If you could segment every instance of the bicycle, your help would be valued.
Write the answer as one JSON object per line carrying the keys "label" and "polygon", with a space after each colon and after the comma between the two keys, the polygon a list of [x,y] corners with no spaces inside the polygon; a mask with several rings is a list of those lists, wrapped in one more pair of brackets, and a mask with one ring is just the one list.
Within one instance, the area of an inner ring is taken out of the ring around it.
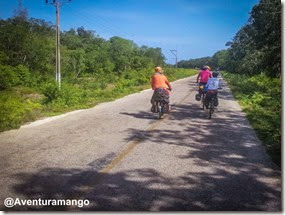
{"label": "bicycle", "polygon": [[158,119],[162,119],[160,118],[162,117],[164,113],[165,107],[166,104],[164,102],[158,101],[156,102],[155,103],[156,108],[156,112],[158,115]]}
{"label": "bicycle", "polygon": [[[209,119],[211,119],[215,109],[215,106],[217,106],[217,94],[211,94],[209,95],[208,93],[209,98],[210,97],[207,105],[209,112]],[[205,105],[205,102],[204,103]]]}
{"label": "bicycle", "polygon": [[211,96],[209,103],[209,107],[208,105],[209,109],[209,119],[213,118],[212,117],[213,112],[214,114],[215,105],[214,107],[215,100],[215,96]]}
{"label": "bicycle", "polygon": [[[170,106],[168,102],[165,100],[168,100],[168,96],[167,94],[167,99],[165,99],[165,94],[164,96],[158,97],[157,100],[154,100],[154,105],[153,109],[154,108],[152,112],[157,114],[157,118],[160,119],[161,119],[164,114],[168,114],[170,111]],[[166,88],[169,90],[171,89]]]}
{"label": "bicycle", "polygon": [[199,94],[201,97],[200,98],[203,111],[205,109],[205,105],[204,102],[207,89],[205,85],[203,84],[199,84]]}

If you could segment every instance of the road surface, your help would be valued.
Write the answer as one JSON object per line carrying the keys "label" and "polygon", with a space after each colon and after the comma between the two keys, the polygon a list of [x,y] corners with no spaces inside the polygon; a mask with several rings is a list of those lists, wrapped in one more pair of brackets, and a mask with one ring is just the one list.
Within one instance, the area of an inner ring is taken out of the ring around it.
{"label": "road surface", "polygon": [[[7,131],[0,134],[0,169],[1,173],[0,184],[0,207],[4,210],[76,210],[121,211],[281,211],[281,171],[269,159],[239,105],[234,99],[226,84],[219,94],[220,105],[210,121],[207,117],[207,112],[201,109],[200,102],[195,101],[196,89],[195,76],[172,83],[173,89],[171,96],[172,112],[161,120],[156,120],[150,110],[150,99],[153,91],[149,90],[124,97],[113,102],[104,103],[88,110],[78,111],[49,120],[35,122],[15,130]],[[80,208],[75,206],[16,206],[12,208],[4,207],[3,202],[7,197],[25,199],[88,199],[90,204]]]}

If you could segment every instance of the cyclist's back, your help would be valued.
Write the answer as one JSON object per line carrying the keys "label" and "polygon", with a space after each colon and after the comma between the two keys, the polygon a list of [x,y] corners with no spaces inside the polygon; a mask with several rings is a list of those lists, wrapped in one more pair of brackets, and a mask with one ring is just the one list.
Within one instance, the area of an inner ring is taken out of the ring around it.
{"label": "cyclist's back", "polygon": [[200,77],[200,84],[206,85],[210,77],[211,78],[212,76],[210,70],[209,72],[210,67],[208,66],[204,66],[202,70],[199,73],[197,77],[197,84]]}
{"label": "cyclist's back", "polygon": [[[169,86],[170,89],[171,88],[170,84],[166,77],[162,74],[158,73],[155,73],[152,77],[152,89],[155,90],[159,88],[167,89]],[[168,92],[166,89],[167,94]]]}
{"label": "cyclist's back", "polygon": [[211,78],[211,74],[209,70],[201,70],[200,73],[200,83],[205,84],[208,82],[209,78]]}
{"label": "cyclist's back", "polygon": [[217,91],[221,86],[220,79],[216,77],[213,77],[209,79],[207,83],[207,85],[206,85],[208,90],[215,90]]}
{"label": "cyclist's back", "polygon": [[[155,107],[155,102],[158,101],[164,101],[167,105],[168,107],[169,100],[169,96],[170,94],[168,90],[172,90],[171,86],[166,76],[164,74],[163,76],[163,71],[161,67],[156,67],[155,69],[155,73],[151,78],[151,84],[152,88],[154,91],[152,98],[151,97],[152,108],[151,108],[154,113]],[[169,111],[169,106],[168,109]]]}
{"label": "cyclist's back", "polygon": [[214,96],[215,100],[214,106],[218,106],[218,99],[217,95],[218,93],[218,89],[221,88],[221,82],[219,78],[218,77],[219,72],[213,72],[213,77],[210,78],[207,83],[206,88],[207,86],[207,91],[205,99],[205,105],[207,109],[210,98]]}

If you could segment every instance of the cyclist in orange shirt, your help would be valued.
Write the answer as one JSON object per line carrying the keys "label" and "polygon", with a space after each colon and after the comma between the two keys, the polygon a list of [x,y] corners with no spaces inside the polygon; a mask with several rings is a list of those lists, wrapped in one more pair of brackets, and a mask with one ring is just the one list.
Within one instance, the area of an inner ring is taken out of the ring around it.
{"label": "cyclist in orange shirt", "polygon": [[155,69],[155,74],[152,76],[151,80],[151,84],[152,88],[154,91],[153,95],[151,99],[152,107],[152,112],[156,111],[155,110],[155,102],[158,100],[163,100],[167,105],[169,110],[169,95],[171,94],[168,92],[172,90],[172,88],[166,76],[164,76],[163,71],[161,67],[156,67]]}
{"label": "cyclist in orange shirt", "polygon": [[168,88],[171,92],[172,88],[166,76],[164,76],[163,71],[161,67],[156,67],[155,69],[155,73],[152,77],[151,83],[153,91],[159,88],[163,88],[167,95],[169,95],[169,93]]}

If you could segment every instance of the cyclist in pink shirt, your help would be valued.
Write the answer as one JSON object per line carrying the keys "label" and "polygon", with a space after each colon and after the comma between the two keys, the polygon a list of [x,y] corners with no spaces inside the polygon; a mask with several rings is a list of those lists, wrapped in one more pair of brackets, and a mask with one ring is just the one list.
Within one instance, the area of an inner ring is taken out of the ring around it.
{"label": "cyclist in pink shirt", "polygon": [[[199,86],[198,95],[197,93],[196,97],[197,95],[196,100],[200,100],[202,92],[203,90],[203,93],[206,89],[205,86],[207,85],[208,79],[212,77],[212,75],[210,71],[210,67],[208,66],[203,66],[202,70],[199,73],[197,77],[197,84],[199,82]],[[203,86],[202,89],[200,86]],[[200,79],[200,83],[199,81],[199,77]]]}
{"label": "cyclist in pink shirt", "polygon": [[197,84],[199,80],[200,77],[200,84],[206,85],[208,81],[208,79],[212,77],[210,70],[210,67],[208,66],[204,66],[200,72],[199,73],[197,77]]}

